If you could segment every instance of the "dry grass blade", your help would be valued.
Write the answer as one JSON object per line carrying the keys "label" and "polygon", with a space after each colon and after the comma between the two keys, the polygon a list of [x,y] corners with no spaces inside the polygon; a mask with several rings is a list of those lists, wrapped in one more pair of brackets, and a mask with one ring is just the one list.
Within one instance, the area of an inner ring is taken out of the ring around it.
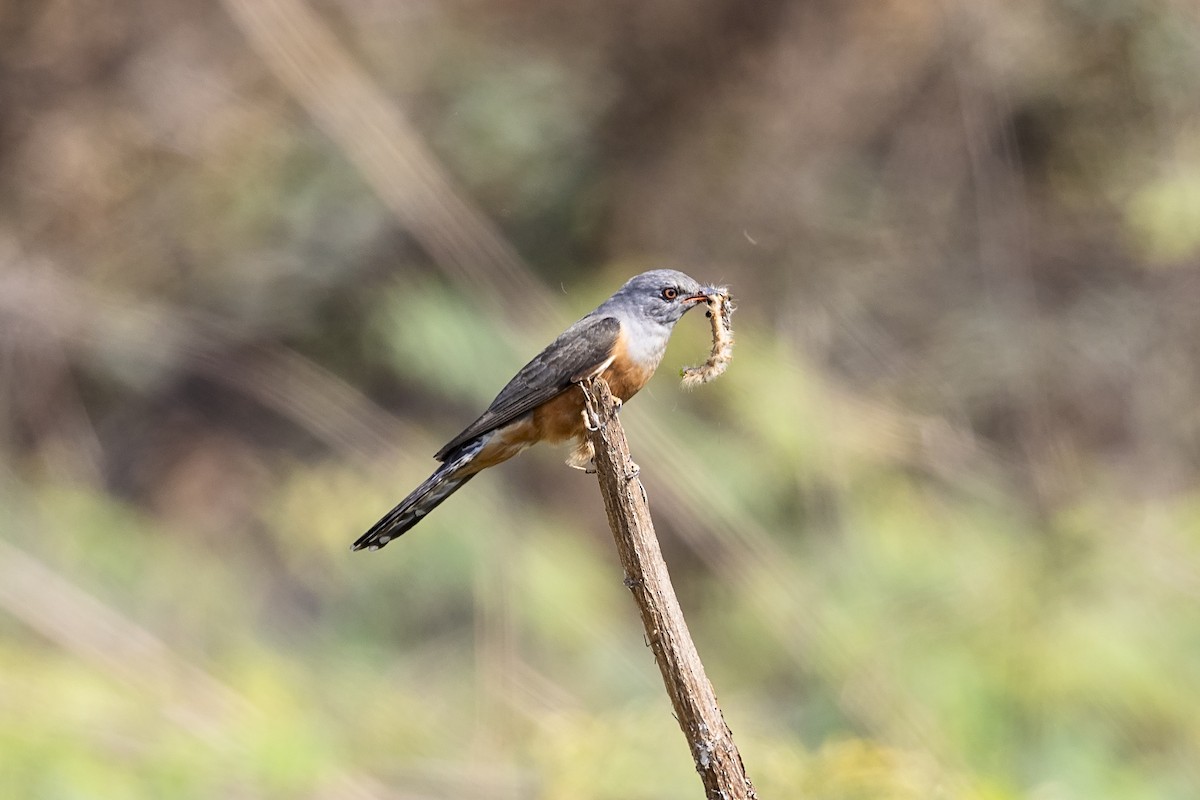
{"label": "dry grass blade", "polygon": [[345,154],[365,180],[444,271],[464,287],[477,287],[476,300],[499,309],[522,308],[521,318],[533,322],[558,320],[557,310],[516,251],[480,209],[457,186],[407,118],[350,55],[316,13],[301,0],[224,0],[225,7],[265,63]]}

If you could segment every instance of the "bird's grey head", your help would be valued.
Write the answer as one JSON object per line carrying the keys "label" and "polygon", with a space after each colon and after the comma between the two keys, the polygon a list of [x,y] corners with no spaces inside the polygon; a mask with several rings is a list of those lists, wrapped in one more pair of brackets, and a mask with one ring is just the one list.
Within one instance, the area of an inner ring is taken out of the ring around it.
{"label": "bird's grey head", "polygon": [[632,278],[602,306],[619,306],[626,311],[669,327],[673,326],[687,311],[700,303],[713,288],[703,286],[687,275],[676,270],[660,269],[642,273]]}

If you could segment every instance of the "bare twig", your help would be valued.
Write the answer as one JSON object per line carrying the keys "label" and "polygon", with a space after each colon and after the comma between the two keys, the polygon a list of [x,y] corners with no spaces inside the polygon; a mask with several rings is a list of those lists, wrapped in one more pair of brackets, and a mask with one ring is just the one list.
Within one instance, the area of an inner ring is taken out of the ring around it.
{"label": "bare twig", "polygon": [[625,583],[630,589],[641,612],[646,634],[708,797],[714,800],[750,800],[757,798],[688,630],[656,538],[643,487],[637,479],[639,470],[631,459],[625,435],[616,415],[617,405],[604,379],[582,382],[585,401],[599,482],[610,524],[625,573]]}

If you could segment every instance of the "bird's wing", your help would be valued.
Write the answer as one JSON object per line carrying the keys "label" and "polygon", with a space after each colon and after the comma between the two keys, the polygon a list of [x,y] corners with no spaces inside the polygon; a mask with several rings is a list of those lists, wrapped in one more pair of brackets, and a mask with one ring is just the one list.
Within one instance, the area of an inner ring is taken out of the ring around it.
{"label": "bird's wing", "polygon": [[619,335],[620,323],[615,317],[586,317],[573,325],[520,370],[502,390],[483,414],[442,448],[434,457],[443,462],[450,451],[468,440],[506,425],[566,390],[574,383],[598,370],[611,358]]}

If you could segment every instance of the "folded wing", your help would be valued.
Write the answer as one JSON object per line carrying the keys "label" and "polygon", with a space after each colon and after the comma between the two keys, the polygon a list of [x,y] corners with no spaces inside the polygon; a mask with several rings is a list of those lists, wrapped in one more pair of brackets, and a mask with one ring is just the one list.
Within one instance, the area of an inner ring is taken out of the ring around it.
{"label": "folded wing", "polygon": [[565,391],[575,383],[600,369],[612,358],[620,331],[620,323],[616,318],[607,316],[595,317],[588,316],[574,324],[520,370],[517,374],[501,391],[482,415],[443,447],[434,457],[443,462],[449,453],[463,443],[480,435],[504,426]]}

